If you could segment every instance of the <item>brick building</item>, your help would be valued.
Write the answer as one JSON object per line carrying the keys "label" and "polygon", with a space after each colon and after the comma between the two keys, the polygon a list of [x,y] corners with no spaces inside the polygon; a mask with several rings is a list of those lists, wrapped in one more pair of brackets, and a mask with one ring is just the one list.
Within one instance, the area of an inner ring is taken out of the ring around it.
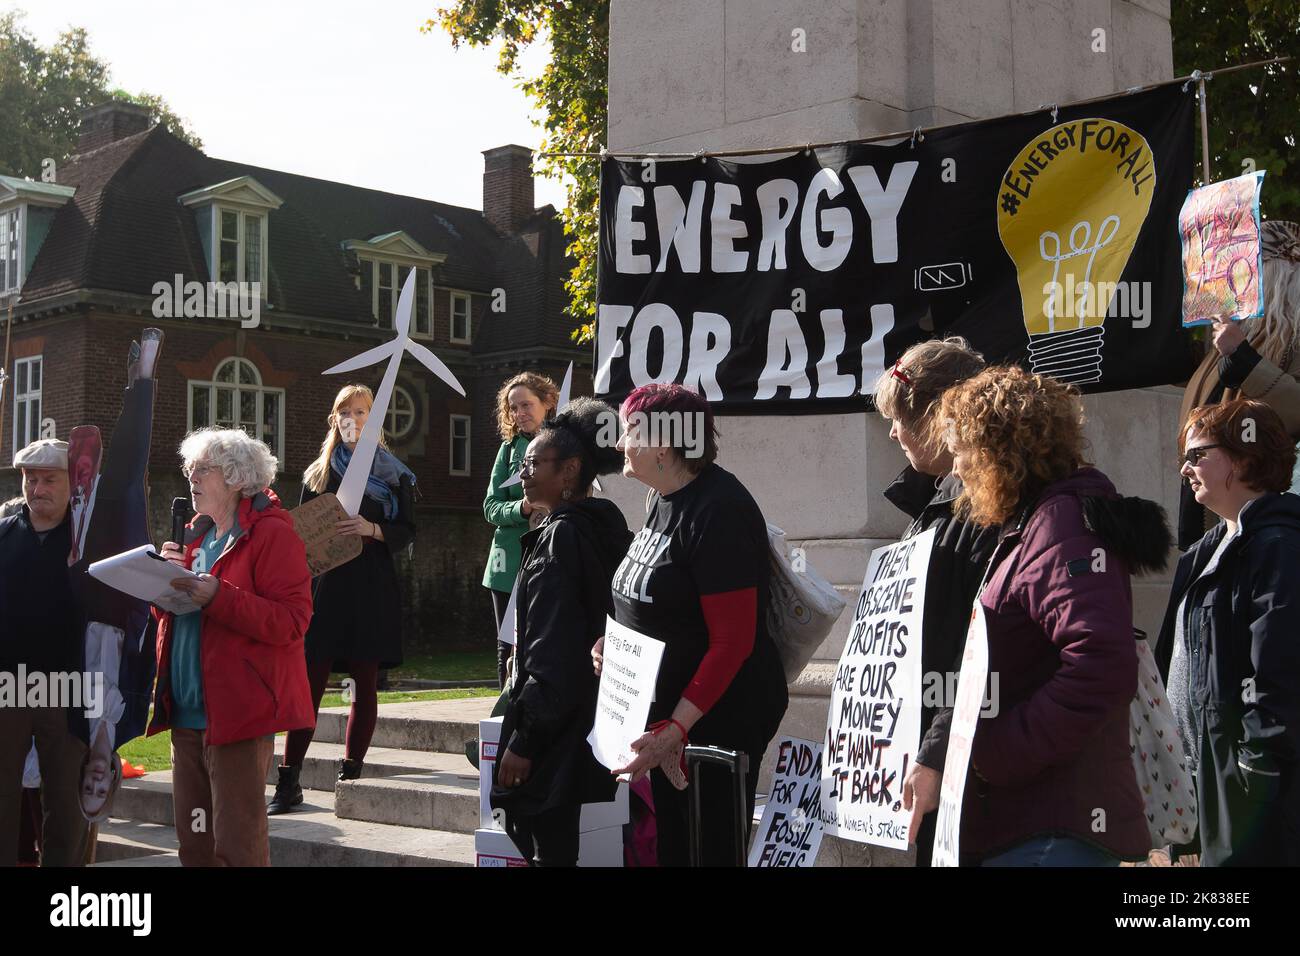
{"label": "brick building", "polygon": [[[386,422],[389,445],[418,477],[420,535],[400,569],[407,598],[407,646],[461,644],[490,639],[490,604],[479,582],[491,539],[480,509],[496,448],[494,396],[502,381],[525,368],[560,377],[570,360],[576,360],[575,393],[590,392],[590,354],[572,345],[563,284],[570,267],[561,225],[553,207],[534,208],[530,150],[512,145],[485,151],[483,212],[211,158],[149,122],[146,110],[112,102],[84,114],[78,152],[57,169],[56,184],[0,176],[0,308],[14,307],[1,434],[0,497],[18,494],[19,477],[9,466],[14,451],[40,434],[42,420],[62,439],[78,424],[97,424],[108,441],[125,383],[128,344],[147,325],[165,330],[151,453],[151,506],[160,540],[172,496],[186,493],[175,448],[188,430],[206,425],[240,426],[267,442],[282,462],[275,488],[288,506],[296,505],[302,471],[318,452],[333,396],[345,381],[360,381],[376,389],[385,363],[345,376],[321,376],[322,370],[391,338],[398,291],[412,268],[417,270],[417,301],[410,332],[445,361],[468,391],[463,399],[409,356],[403,362]],[[242,322],[231,301],[223,316],[185,316],[189,282],[260,283],[259,322]],[[159,282],[187,293],[162,304]]]}

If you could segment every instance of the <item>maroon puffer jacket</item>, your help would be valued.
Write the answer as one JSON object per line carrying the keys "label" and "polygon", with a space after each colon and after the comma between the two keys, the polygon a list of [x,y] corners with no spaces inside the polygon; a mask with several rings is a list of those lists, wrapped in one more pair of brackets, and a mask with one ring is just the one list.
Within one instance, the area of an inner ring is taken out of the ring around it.
{"label": "maroon puffer jacket", "polygon": [[1119,498],[1111,482],[1096,469],[1086,468],[1047,488],[1021,529],[1014,525],[993,557],[990,575],[980,598],[986,614],[989,640],[989,672],[998,676],[998,714],[978,721],[972,752],[973,773],[967,783],[961,821],[960,846],[964,862],[975,862],[1035,837],[1050,834],[1067,835],[1092,843],[1125,860],[1145,859],[1150,845],[1144,807],[1131,761],[1128,727],[1130,702],[1137,688],[1137,667],[1129,571],[1163,566],[1170,538],[1162,510],[1152,502]]}

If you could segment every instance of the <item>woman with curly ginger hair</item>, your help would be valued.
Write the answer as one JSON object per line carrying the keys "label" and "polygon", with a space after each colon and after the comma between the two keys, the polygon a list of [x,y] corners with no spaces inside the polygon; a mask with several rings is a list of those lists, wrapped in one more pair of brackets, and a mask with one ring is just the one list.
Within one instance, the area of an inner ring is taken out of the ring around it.
{"label": "woman with curly ginger hair", "polygon": [[[481,584],[490,590],[498,632],[501,626],[518,571],[521,554],[520,538],[543,516],[525,497],[520,483],[503,487],[504,483],[521,471],[526,448],[544,421],[555,412],[559,396],[558,387],[549,377],[525,371],[514,376],[501,385],[496,398],[498,428],[502,442],[495,460],[483,506],[484,518],[495,527],[490,554]],[[500,687],[504,688],[511,645],[498,642],[498,675]]]}
{"label": "woman with curly ginger hair", "polygon": [[960,845],[964,861],[989,866],[1102,866],[1146,859],[1151,842],[1129,749],[1129,705],[1139,683],[1129,573],[1164,567],[1171,539],[1162,510],[1151,501],[1119,497],[1109,479],[1084,461],[1083,410],[1076,389],[1014,366],[988,369],[945,393],[936,420],[943,430],[964,488],[955,509],[979,525],[1003,525],[979,599],[987,624],[989,673],[998,677],[992,712],[977,722],[961,820]]}

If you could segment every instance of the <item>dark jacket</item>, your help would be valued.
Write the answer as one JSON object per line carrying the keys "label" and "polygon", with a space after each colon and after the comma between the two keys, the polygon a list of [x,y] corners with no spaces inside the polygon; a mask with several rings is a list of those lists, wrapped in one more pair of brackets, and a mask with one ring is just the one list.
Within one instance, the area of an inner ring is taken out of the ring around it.
{"label": "dark jacket", "polygon": [[524,534],[516,603],[517,625],[516,670],[502,726],[501,741],[517,755],[534,761],[530,778],[521,788],[502,789],[494,785],[490,802],[510,813],[535,814],[564,803],[602,802],[613,798],[614,784],[611,774],[597,763],[586,740],[593,723],[599,682],[592,669],[591,648],[606,631],[606,618],[613,612],[611,580],[633,537],[619,509],[609,500],[589,498],[556,509],[537,528]]}
{"label": "dark jacket", "polygon": [[19,513],[0,520],[0,671],[14,673],[20,663],[30,672],[62,672],[78,670],[81,657],[79,647],[85,623],[73,590],[73,573],[67,564],[71,540],[71,524],[69,516],[47,533],[43,542],[32,528],[28,509],[24,503]]}
{"label": "dark jacket", "polygon": [[[314,713],[302,642],[311,614],[310,578],[304,544],[293,529],[293,521],[270,488],[239,502],[235,532],[209,571],[221,581],[215,596],[202,610],[201,667],[207,722],[205,744],[216,746],[314,726]],[[170,729],[173,709],[170,676],[171,639],[175,616],[154,606],[152,613],[159,620],[155,708],[148,735]],[[185,567],[192,566],[194,554],[213,523],[210,517],[199,514],[185,531]]]}
{"label": "dark jacket", "polygon": [[[363,538],[361,553],[354,559],[328,571],[312,581],[313,615],[304,643],[308,660],[331,662],[331,671],[346,671],[348,661],[378,662],[380,669],[396,668],[403,662],[402,601],[393,556],[406,549],[416,536],[412,482],[404,475],[396,492],[398,510],[392,520],[386,520],[382,503],[369,495],[363,496],[359,516],[381,527],[384,541]],[[340,477],[331,467],[326,492],[338,492]],[[318,496],[304,485],[299,503],[305,503]]]}
{"label": "dark jacket", "polygon": [[1161,509],[1150,501],[1118,497],[1111,482],[1097,470],[1086,467],[1047,488],[1036,503],[1011,522],[990,563],[991,572],[980,598],[987,620],[989,673],[998,677],[996,716],[981,717],[977,722],[961,820],[960,846],[964,858],[983,859],[1041,835],[1056,834],[1078,838],[1123,859],[1144,859],[1151,845],[1144,808],[1131,760],[1129,740],[1130,704],[1139,682],[1129,573],[1163,566],[1172,540]]}
{"label": "dark jacket", "polygon": [[1290,494],[1268,494],[1254,502],[1245,512],[1239,536],[1228,544],[1215,569],[1200,577],[1228,529],[1222,521],[1180,559],[1155,655],[1163,677],[1167,678],[1174,646],[1177,609],[1186,597],[1185,624],[1194,715],[1199,713],[1198,832],[1202,866],[1300,865],[1300,666],[1300,498]]}
{"label": "dark jacket", "polygon": [[[956,684],[947,680],[947,673],[959,673],[972,603],[999,536],[998,527],[983,528],[953,516],[953,503],[963,490],[960,480],[951,473],[937,480],[908,466],[884,492],[886,499],[914,519],[901,538],[907,539],[934,528],[936,532],[926,583],[921,660],[922,672],[930,681],[943,674],[943,688]],[[941,773],[944,766],[952,708],[923,706],[921,719],[922,737],[915,761]]]}

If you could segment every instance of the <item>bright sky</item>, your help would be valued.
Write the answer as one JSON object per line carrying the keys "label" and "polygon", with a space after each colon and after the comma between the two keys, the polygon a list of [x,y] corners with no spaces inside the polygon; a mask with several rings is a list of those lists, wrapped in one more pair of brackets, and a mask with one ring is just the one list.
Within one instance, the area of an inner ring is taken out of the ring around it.
{"label": "bright sky", "polygon": [[[482,150],[512,142],[537,149],[543,131],[532,123],[531,104],[511,79],[495,72],[496,51],[453,47],[444,31],[422,34],[418,29],[447,0],[228,0],[200,3],[165,0],[0,0],[0,10],[25,9],[25,28],[47,47],[70,25],[87,28],[93,53],[111,66],[113,86],[161,95],[201,138],[210,156],[475,208],[482,208]],[[564,206],[564,189],[558,181],[537,179],[535,203]],[[525,58],[525,71],[534,75],[545,62],[545,50],[535,50]]]}

